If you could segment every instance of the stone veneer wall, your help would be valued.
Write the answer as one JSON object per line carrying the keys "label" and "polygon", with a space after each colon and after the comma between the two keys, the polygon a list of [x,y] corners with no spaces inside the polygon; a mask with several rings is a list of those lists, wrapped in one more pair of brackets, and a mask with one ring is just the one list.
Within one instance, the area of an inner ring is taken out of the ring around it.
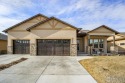
{"label": "stone veneer wall", "polygon": [[77,56],[77,44],[71,44],[70,50],[71,48],[70,55],[71,56]]}
{"label": "stone veneer wall", "polygon": [[7,53],[9,54],[13,54],[13,46],[8,46],[7,49]]}
{"label": "stone veneer wall", "polygon": [[30,52],[31,56],[36,56],[36,45],[37,44],[33,43],[31,44],[30,45]]}

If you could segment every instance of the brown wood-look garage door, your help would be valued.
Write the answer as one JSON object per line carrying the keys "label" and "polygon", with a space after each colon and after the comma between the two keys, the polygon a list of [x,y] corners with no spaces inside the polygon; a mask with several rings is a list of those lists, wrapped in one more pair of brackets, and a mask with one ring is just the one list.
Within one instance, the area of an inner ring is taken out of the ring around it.
{"label": "brown wood-look garage door", "polygon": [[38,40],[37,41],[37,55],[45,55],[52,56],[50,55],[54,56],[52,55],[61,56],[69,56],[70,54],[70,40],[63,40],[59,39],[61,40],[54,39],[56,40],[52,40],[46,39],[47,40],[40,39]]}
{"label": "brown wood-look garage door", "polygon": [[30,52],[30,41],[28,40],[13,40],[13,53],[16,54],[29,54]]}

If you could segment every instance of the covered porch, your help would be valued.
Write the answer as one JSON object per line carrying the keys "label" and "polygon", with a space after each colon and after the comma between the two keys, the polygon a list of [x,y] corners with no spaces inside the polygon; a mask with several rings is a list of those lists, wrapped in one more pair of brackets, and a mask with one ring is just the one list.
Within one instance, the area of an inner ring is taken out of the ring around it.
{"label": "covered porch", "polygon": [[109,51],[108,52],[107,39],[109,37],[113,37],[113,46],[110,47],[110,51],[115,52],[117,47],[115,45],[115,36],[118,32],[115,31],[108,27],[103,25],[104,26],[101,26],[93,30],[89,31],[83,30],[79,33],[78,32],[77,39],[77,48],[78,54],[80,53],[92,55],[90,54],[107,54]]}

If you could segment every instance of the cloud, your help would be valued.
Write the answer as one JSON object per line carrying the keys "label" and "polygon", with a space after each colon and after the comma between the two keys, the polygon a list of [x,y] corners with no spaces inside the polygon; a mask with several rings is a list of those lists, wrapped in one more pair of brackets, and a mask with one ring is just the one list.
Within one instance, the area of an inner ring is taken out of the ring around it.
{"label": "cloud", "polygon": [[4,17],[0,17],[1,21],[0,19],[0,32],[2,32],[2,31],[10,26],[15,25],[13,24],[17,23],[21,21],[19,19],[15,19]]}
{"label": "cloud", "polygon": [[[118,1],[119,2],[115,2],[115,4],[112,2],[111,2],[107,4],[102,3],[102,0],[92,0],[94,1],[86,0],[77,0],[73,5],[69,5],[69,6],[63,9],[58,13],[61,14],[65,14],[69,13],[72,17],[63,17],[62,19],[66,20],[64,21],[68,21],[73,24],[74,24],[79,27],[83,27],[85,30],[85,28],[88,29],[92,29],[101,25],[104,24],[112,27],[112,28],[117,30],[118,27],[122,29],[118,29],[118,31],[122,31],[125,26],[125,22],[124,24],[125,18],[125,4]],[[78,23],[77,24],[72,21],[73,20],[74,20]],[[73,19],[71,20],[68,19],[71,18]]]}
{"label": "cloud", "polygon": [[29,9],[35,7],[35,4],[31,1],[33,0],[0,0],[0,32],[1,32],[5,29],[13,25],[14,25],[19,22],[23,21],[23,20],[28,18],[30,15],[24,13],[23,10],[26,11],[29,7]]}
{"label": "cloud", "polygon": [[123,0],[115,0],[115,2],[111,2],[110,0],[62,0],[64,1],[60,0],[0,0],[0,18],[3,20],[0,20],[0,27],[1,27],[0,31],[4,30],[6,28],[11,26],[12,25],[38,13],[41,13],[46,15],[50,17],[51,16],[55,16],[71,24],[84,29],[92,29],[104,24],[113,28],[119,31],[122,31],[125,25],[125,3],[123,3]]}
{"label": "cloud", "polygon": [[22,7],[20,8],[25,7],[30,7],[34,5],[36,5],[31,1],[33,0],[0,0],[1,4],[5,5],[5,4],[11,7],[17,8]]}

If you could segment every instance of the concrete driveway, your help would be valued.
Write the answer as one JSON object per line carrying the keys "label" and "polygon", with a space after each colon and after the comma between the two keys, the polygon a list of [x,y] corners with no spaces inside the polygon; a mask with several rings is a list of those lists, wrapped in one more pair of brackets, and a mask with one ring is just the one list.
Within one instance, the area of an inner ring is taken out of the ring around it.
{"label": "concrete driveway", "polygon": [[[2,71],[0,71],[0,83],[96,83],[96,82],[86,70],[81,66],[77,60],[77,57],[63,56],[23,56],[23,57],[28,57],[29,59],[25,61],[11,67]],[[6,61],[7,60],[9,61],[10,59],[6,57],[7,59],[4,59],[4,56],[0,56],[0,61],[3,57],[3,61],[1,62],[5,63]],[[22,57],[22,56],[9,56],[12,60],[12,57],[15,57],[14,60],[18,58]]]}

